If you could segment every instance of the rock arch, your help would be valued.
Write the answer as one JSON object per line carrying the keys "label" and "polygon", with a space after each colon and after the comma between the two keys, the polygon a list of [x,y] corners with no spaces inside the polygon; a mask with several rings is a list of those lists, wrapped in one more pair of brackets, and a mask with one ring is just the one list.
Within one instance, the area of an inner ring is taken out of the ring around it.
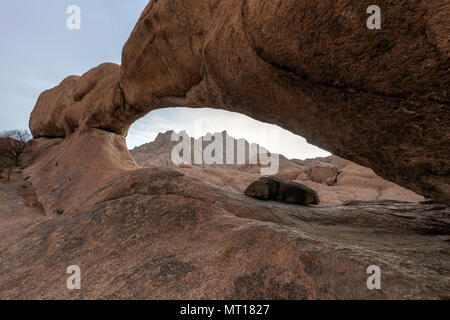
{"label": "rock arch", "polygon": [[[121,139],[133,122],[154,109],[176,106],[201,107],[205,106],[240,112],[259,120],[276,124],[303,136],[310,142],[335,154],[372,168],[379,175],[424,195],[445,203],[450,203],[450,117],[449,28],[450,4],[445,1],[378,1],[384,17],[381,30],[368,30],[366,26],[366,4],[360,1],[252,0],[154,0],[147,5],[123,50],[122,65],[103,64],[80,77],[69,77],[58,86],[41,94],[30,118],[30,128],[34,137],[71,137],[95,129],[113,132]],[[120,142],[114,147],[127,158],[125,144]]]}

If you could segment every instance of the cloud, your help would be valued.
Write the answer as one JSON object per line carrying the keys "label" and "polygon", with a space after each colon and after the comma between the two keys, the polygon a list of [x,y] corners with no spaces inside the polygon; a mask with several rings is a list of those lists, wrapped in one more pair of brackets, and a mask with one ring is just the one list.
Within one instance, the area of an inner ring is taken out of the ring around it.
{"label": "cloud", "polygon": [[[23,0],[19,2],[9,1],[2,5],[2,19],[0,19],[0,35],[2,39],[0,43],[0,96],[1,106],[0,129],[27,128],[29,116],[40,93],[56,85],[66,77],[73,74],[79,75],[105,61],[120,62],[122,47],[148,1],[144,0],[125,1],[115,0],[92,1],[88,0],[79,0],[75,3],[80,6],[82,14],[81,30],[75,31],[66,29],[67,6],[74,3],[68,0]],[[191,135],[197,138],[201,135],[227,130],[234,138],[244,138],[253,143],[257,143],[274,152],[279,152],[289,157],[303,158],[327,155],[324,151],[308,144],[304,139],[278,127],[260,122],[240,114],[220,110],[172,108],[154,111],[133,125],[127,139],[130,148],[153,140],[159,132],[170,130],[180,131],[185,130]],[[253,134],[251,130],[267,134]]]}
{"label": "cloud", "polygon": [[206,108],[197,109],[183,108],[167,108],[153,111],[143,118],[134,123],[129,132],[127,139],[127,144],[130,149],[134,147],[154,140],[158,132],[164,132],[171,130],[178,132],[185,130],[192,136],[197,138],[208,133],[220,132],[226,130],[233,138],[244,138],[251,143],[257,143],[270,151],[280,153],[289,158],[295,158],[302,159],[326,156],[331,154],[317,147],[307,143],[305,139],[277,126],[261,122],[241,114],[222,110],[218,110]]}

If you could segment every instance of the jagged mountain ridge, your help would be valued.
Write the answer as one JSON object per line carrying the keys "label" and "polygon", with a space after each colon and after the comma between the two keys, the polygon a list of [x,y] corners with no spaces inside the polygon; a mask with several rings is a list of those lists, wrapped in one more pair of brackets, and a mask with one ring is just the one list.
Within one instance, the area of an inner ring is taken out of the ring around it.
{"label": "jagged mountain ridge", "polygon": [[[253,168],[259,168],[261,164],[260,158],[255,159],[254,153],[251,153],[250,150],[257,150],[258,154],[264,154],[273,155],[266,148],[254,143],[250,143],[244,139],[237,139],[229,135],[227,131],[213,133],[209,133],[197,139],[190,137],[191,141],[191,161],[185,164],[191,164],[198,167],[210,167],[232,169]],[[179,142],[176,138],[184,134],[188,136],[186,132],[183,131],[177,134],[174,130],[170,130],[163,133],[159,133],[154,141],[142,145],[134,148],[130,152],[136,160],[141,166],[158,165],[163,165],[172,167],[177,165],[171,159],[171,153],[173,149]],[[200,164],[194,162],[194,150],[200,151],[203,155],[207,146],[214,142],[213,136],[221,135],[223,140],[223,155],[218,157],[221,163],[208,164],[204,161]],[[297,169],[298,165],[290,161],[282,155],[278,155],[274,153],[273,156],[277,156],[282,167],[290,166]],[[232,161],[227,160],[227,147],[228,139],[232,139],[234,146],[234,156]],[[245,150],[240,150],[241,153],[246,152],[242,156],[242,161],[238,162],[238,145],[245,146]],[[202,145],[201,151],[197,149],[199,145]]]}
{"label": "jagged mountain ridge", "polygon": [[[368,201],[379,200],[393,200],[411,202],[419,202],[425,198],[411,191],[384,179],[375,174],[372,169],[366,168],[336,156],[323,157],[303,160],[297,159],[287,159],[284,155],[279,155],[279,171],[274,175],[301,183],[315,190],[319,193],[321,204],[341,204],[347,201],[362,200]],[[246,161],[244,165],[215,164],[211,165],[204,164],[189,164],[175,165],[171,159],[171,152],[178,142],[172,140],[172,136],[175,132],[171,130],[164,133],[159,133],[154,141],[144,144],[133,149],[130,152],[138,164],[143,167],[163,166],[176,168],[191,176],[198,177],[217,186],[226,187],[242,193],[250,183],[260,177],[262,164],[249,164],[248,149],[251,144],[244,139],[237,139],[244,142],[246,146]],[[203,141],[203,151],[211,142],[212,134],[208,133]],[[231,138],[226,131],[219,133],[225,138]],[[265,148],[253,144],[253,147],[257,146],[261,152],[268,152]],[[193,153],[194,142],[200,140],[190,137]],[[222,159],[226,159],[226,150],[224,146]],[[237,176],[235,170],[240,170]]]}

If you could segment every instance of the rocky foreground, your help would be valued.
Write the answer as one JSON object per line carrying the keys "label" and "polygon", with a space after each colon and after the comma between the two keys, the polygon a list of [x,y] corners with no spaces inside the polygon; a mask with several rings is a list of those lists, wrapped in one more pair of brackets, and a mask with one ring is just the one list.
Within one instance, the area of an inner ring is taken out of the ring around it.
{"label": "rocky foreground", "polygon": [[[5,208],[34,208],[26,218],[0,214],[0,298],[64,299],[79,298],[150,298],[370,299],[450,298],[450,211],[446,205],[434,203],[408,203],[384,200],[331,205],[301,206],[255,200],[235,190],[170,167],[154,166],[141,169],[126,148],[125,137],[132,123],[154,109],[179,106],[219,108],[242,113],[284,127],[332,153],[373,169],[379,176],[439,202],[450,205],[449,106],[449,1],[385,1],[381,4],[384,18],[382,30],[366,30],[366,4],[360,1],[327,0],[314,2],[299,0],[252,1],[222,0],[159,0],[148,3],[123,50],[121,67],[107,62],[80,76],[67,77],[55,88],[42,92],[30,117],[30,129],[35,139],[31,150],[22,161],[23,167],[16,172],[15,185],[0,196],[16,194],[21,200]],[[78,264],[82,273],[82,289],[73,291],[66,288],[66,267]],[[366,268],[373,264],[382,268],[381,289],[368,290]]]}
{"label": "rocky foreground", "polygon": [[[87,134],[65,139],[37,139],[22,171],[23,178],[39,184],[36,194],[46,214],[19,220],[3,220],[0,226],[0,298],[62,299],[91,298],[160,299],[164,298],[297,299],[408,299],[417,298],[448,299],[450,290],[450,208],[434,203],[407,203],[394,201],[354,202],[341,205],[302,206],[256,200],[232,189],[186,174],[175,168],[159,166],[139,169],[132,159],[117,152],[124,140],[117,134],[95,130]],[[77,264],[82,270],[82,289],[73,291],[66,288],[66,267]],[[367,269],[371,265],[378,265],[382,272],[382,290],[367,290]],[[74,159],[85,159],[73,165]]]}
{"label": "rocky foreground", "polygon": [[246,1],[234,0],[161,0],[148,2],[123,49],[121,65],[104,63],[80,76],[69,76],[56,87],[41,93],[30,118],[30,129],[34,137],[57,138],[69,137],[78,131],[99,129],[125,136],[131,124],[152,110],[170,107],[207,107],[239,112],[264,122],[273,123],[304,137],[307,141],[336,155],[372,169],[381,177],[437,201],[450,205],[450,152],[449,143],[450,111],[450,55],[449,28],[450,4],[447,0],[425,1],[382,1],[384,21],[381,30],[367,30],[367,3],[354,0],[325,0],[318,2],[301,0]]}

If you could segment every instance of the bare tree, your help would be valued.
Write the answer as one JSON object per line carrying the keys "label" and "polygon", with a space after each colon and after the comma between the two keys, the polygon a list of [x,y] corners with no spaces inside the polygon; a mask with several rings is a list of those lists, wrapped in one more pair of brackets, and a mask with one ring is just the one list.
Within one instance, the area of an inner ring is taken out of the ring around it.
{"label": "bare tree", "polygon": [[[20,165],[20,156],[24,153],[27,146],[28,142],[31,138],[31,134],[26,130],[9,130],[0,132],[0,170],[6,168],[14,166],[16,167]],[[9,173],[8,178],[9,180]]]}

